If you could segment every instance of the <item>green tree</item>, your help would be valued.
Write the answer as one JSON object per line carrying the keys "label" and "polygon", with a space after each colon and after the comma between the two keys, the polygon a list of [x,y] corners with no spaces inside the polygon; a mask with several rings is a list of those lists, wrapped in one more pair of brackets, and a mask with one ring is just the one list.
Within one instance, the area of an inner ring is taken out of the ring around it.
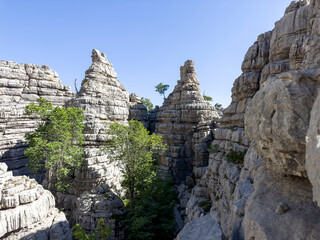
{"label": "green tree", "polygon": [[217,102],[214,106],[217,110],[222,111],[223,109],[222,104],[218,103]]}
{"label": "green tree", "polygon": [[154,106],[151,101],[151,100],[147,98],[141,97],[141,100],[143,103],[147,108],[148,112],[152,110],[154,107]]}
{"label": "green tree", "polygon": [[166,99],[165,94],[165,92],[168,90],[169,86],[170,85],[164,85],[161,81],[156,87],[155,85],[156,91],[157,92],[159,92],[161,96],[162,94],[164,98],[165,99]]}
{"label": "green tree", "polygon": [[75,107],[69,107],[65,108],[61,107],[53,107],[51,103],[42,98],[37,99],[38,104],[33,103],[25,107],[25,113],[28,115],[36,115],[40,117],[41,121],[38,125],[37,129],[32,133],[26,134],[27,143],[29,147],[24,152],[30,162],[28,166],[33,172],[37,172],[44,167],[48,171],[53,171],[57,179],[56,186],[57,190],[63,191],[70,186],[70,183],[66,182],[66,180],[71,171],[80,166],[83,161],[83,150],[82,146],[84,139],[82,132],[84,128],[84,118],[82,110]]}
{"label": "green tree", "polygon": [[88,234],[86,232],[79,224],[76,224],[76,225],[72,227],[73,232],[73,236],[74,236],[76,240],[97,240],[97,239],[101,240],[105,240],[109,239],[111,231],[111,229],[106,227],[105,223],[103,218],[100,218],[97,223],[97,227],[94,229],[94,233]]}
{"label": "green tree", "polygon": [[123,174],[123,181],[120,183],[126,192],[124,200],[126,206],[127,214],[124,225],[128,231],[128,235],[126,239],[135,240],[150,240],[171,239],[173,236],[173,225],[174,221],[173,210],[175,203],[175,194],[172,183],[161,180],[157,175],[157,167],[155,163],[155,155],[165,151],[165,146],[162,142],[162,137],[154,134],[150,135],[141,122],[137,121],[131,120],[127,126],[116,123],[110,124],[107,133],[110,136],[106,146],[107,151],[110,155],[111,161],[117,161]]}
{"label": "green tree", "polygon": [[141,191],[142,191],[151,184],[156,177],[155,167],[156,168],[154,155],[162,151],[165,151],[165,146],[162,142],[162,137],[154,134],[150,135],[141,122],[133,120],[131,120],[127,126],[116,123],[110,124],[106,132],[110,137],[107,142],[106,149],[110,156],[111,161],[116,161],[123,174],[122,186],[127,190],[127,197],[131,200],[140,196]]}
{"label": "green tree", "polygon": [[208,96],[203,94],[203,97],[205,101],[209,102],[213,101],[212,97]]}

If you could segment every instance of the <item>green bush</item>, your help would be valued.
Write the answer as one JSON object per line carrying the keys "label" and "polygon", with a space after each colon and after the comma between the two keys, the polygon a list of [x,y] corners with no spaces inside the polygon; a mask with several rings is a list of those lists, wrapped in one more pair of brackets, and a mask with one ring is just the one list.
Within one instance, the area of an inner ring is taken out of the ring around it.
{"label": "green bush", "polygon": [[209,201],[203,200],[205,201],[202,201],[198,202],[198,204],[197,205],[202,208],[205,212],[209,212],[212,206],[211,202]]}
{"label": "green bush", "polygon": [[56,186],[57,190],[63,191],[71,185],[67,180],[68,175],[75,169],[79,167],[83,162],[83,150],[82,146],[84,139],[82,132],[84,128],[84,118],[82,110],[75,107],[67,107],[69,108],[57,107],[53,108],[51,103],[40,97],[37,104],[32,103],[25,108],[26,115],[35,115],[40,117],[41,121],[38,125],[37,129],[32,133],[26,134],[27,143],[29,147],[24,152],[30,162],[27,166],[35,173],[44,168],[53,172],[57,179]]}
{"label": "green bush", "polygon": [[77,240],[95,240],[99,239],[100,240],[108,240],[110,236],[111,230],[111,229],[106,227],[105,223],[103,218],[100,218],[97,223],[97,227],[95,228],[94,233],[88,234],[86,232],[79,224],[76,224],[76,225],[72,227],[73,233],[74,238]]}
{"label": "green bush", "polygon": [[228,163],[241,164],[243,164],[245,155],[247,151],[247,149],[241,151],[237,151],[232,148],[231,148],[229,152],[225,156]]}
{"label": "green bush", "polygon": [[117,162],[123,174],[123,180],[120,185],[126,190],[124,198],[127,214],[124,221],[124,225],[127,231],[127,240],[150,240],[173,239],[173,232],[174,220],[173,209],[176,203],[176,199],[173,184],[162,180],[157,176],[157,166],[155,162],[155,155],[165,151],[165,146],[162,141],[161,137],[154,134],[150,135],[141,122],[131,120],[127,127],[118,123],[112,123],[106,132],[110,136],[106,146],[106,150],[110,155],[110,159]]}

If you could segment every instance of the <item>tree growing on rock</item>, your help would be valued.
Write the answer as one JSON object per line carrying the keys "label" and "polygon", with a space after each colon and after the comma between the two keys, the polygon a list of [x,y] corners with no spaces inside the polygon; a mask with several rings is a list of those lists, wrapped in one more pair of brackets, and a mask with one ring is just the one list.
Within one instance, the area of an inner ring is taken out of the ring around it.
{"label": "tree growing on rock", "polygon": [[161,96],[162,94],[163,96],[165,101],[166,98],[165,93],[168,89],[170,86],[162,83],[161,81],[156,87],[155,85],[156,91],[157,92],[159,92]]}
{"label": "tree growing on rock", "polygon": [[107,142],[106,149],[112,161],[117,161],[120,168],[123,174],[123,181],[120,183],[126,192],[124,198],[127,214],[124,224],[128,232],[127,240],[149,240],[172,239],[173,235],[173,226],[174,222],[173,209],[175,205],[175,194],[171,183],[160,179],[157,175],[157,168],[155,155],[165,151],[165,146],[162,141],[162,137],[154,134],[150,135],[141,122],[133,120],[131,120],[127,126],[117,123],[113,123],[108,126],[106,133],[110,136]]}
{"label": "tree growing on rock", "polygon": [[147,107],[148,112],[152,110],[154,107],[154,106],[151,101],[151,100],[147,98],[141,97],[141,100],[143,104]]}
{"label": "tree growing on rock", "polygon": [[25,111],[26,115],[37,115],[41,120],[36,130],[32,133],[26,134],[26,140],[29,147],[24,152],[30,162],[27,166],[34,172],[36,172],[43,168],[54,173],[57,179],[56,186],[57,190],[63,191],[71,185],[66,180],[67,178],[72,171],[80,166],[83,162],[83,150],[82,146],[84,139],[82,132],[84,128],[84,118],[82,110],[75,107],[57,107],[53,108],[52,104],[43,98],[39,98],[37,101],[38,104],[33,103],[25,107]]}

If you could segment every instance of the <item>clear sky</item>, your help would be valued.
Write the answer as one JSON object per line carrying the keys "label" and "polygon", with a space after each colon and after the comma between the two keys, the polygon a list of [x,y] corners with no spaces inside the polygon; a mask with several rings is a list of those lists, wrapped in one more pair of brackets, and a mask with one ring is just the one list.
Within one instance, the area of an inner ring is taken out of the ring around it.
{"label": "clear sky", "polygon": [[188,59],[194,60],[200,84],[201,91],[226,107],[231,102],[231,90],[233,82],[241,73],[241,64],[247,50],[256,40],[258,35],[274,28],[274,22],[282,17],[286,8],[291,1],[287,0],[89,0],[40,1],[30,0],[0,0],[0,27],[1,31],[0,44],[0,60],[9,60],[21,63],[30,63],[49,66],[58,73],[63,84],[70,85],[74,91],[74,79],[77,78],[79,85],[91,63],[91,50],[95,48],[105,53],[108,59],[113,65],[120,81],[126,88],[129,93],[135,92],[140,96],[150,98],[154,104],[162,105],[162,99],[159,94],[155,92],[154,86],[161,82],[171,85],[167,93],[172,91],[179,77],[179,68]]}

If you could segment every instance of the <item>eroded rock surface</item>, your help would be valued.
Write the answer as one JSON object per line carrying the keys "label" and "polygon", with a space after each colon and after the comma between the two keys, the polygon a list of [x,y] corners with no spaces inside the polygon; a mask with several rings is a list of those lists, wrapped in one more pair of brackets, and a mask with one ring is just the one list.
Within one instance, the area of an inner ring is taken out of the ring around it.
{"label": "eroded rock surface", "polygon": [[64,213],[58,211],[55,207],[55,200],[52,194],[48,190],[44,190],[42,186],[37,183],[34,179],[30,179],[25,176],[19,176],[15,177],[12,175],[12,171],[7,171],[7,165],[4,163],[0,163],[0,198],[1,202],[0,211],[0,238],[8,240],[21,239],[51,239],[72,240],[72,233],[70,229],[69,224],[65,217]]}
{"label": "eroded rock surface", "polygon": [[0,162],[5,162],[8,166],[10,171],[12,170],[14,175],[30,174],[30,170],[26,167],[27,160],[23,153],[27,146],[26,146],[24,137],[26,133],[32,132],[37,126],[37,118],[24,115],[24,107],[41,97],[53,103],[54,106],[61,106],[65,105],[67,101],[71,99],[72,94],[69,86],[62,85],[60,80],[58,74],[47,66],[40,66],[32,64],[20,64],[10,61],[0,61]]}
{"label": "eroded rock surface", "polygon": [[212,138],[211,134],[211,130],[213,126],[213,119],[219,117],[213,106],[205,102],[199,87],[199,80],[197,79],[193,61],[189,60],[180,68],[180,79],[172,92],[164,102],[163,106],[158,110],[157,114],[156,133],[163,137],[164,143],[167,144],[167,152],[161,159],[159,163],[171,172],[174,179],[177,183],[186,183],[186,177],[195,174],[208,164],[208,157],[207,148]]}
{"label": "eroded rock surface", "polygon": [[197,239],[206,240],[223,240],[225,239],[222,231],[219,225],[216,221],[212,219],[210,215],[208,215],[188,223],[178,235],[176,239],[177,240],[199,240]]}

